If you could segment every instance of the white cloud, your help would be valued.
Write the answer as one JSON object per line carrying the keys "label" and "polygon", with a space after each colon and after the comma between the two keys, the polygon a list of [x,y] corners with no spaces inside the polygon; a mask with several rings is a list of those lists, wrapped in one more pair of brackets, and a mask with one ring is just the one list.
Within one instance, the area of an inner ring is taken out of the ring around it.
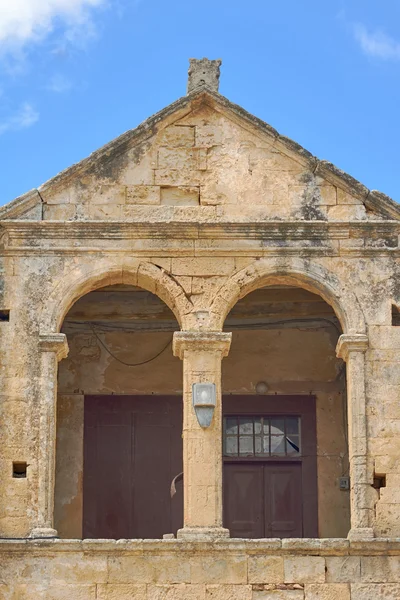
{"label": "white cloud", "polygon": [[354,36],[364,53],[370,56],[386,60],[400,60],[400,43],[380,30],[374,32],[370,31],[362,24],[356,24],[354,27]]}
{"label": "white cloud", "polygon": [[90,29],[90,9],[105,4],[105,0],[0,0],[0,48],[16,50],[23,48],[28,42],[39,41],[51,33],[55,28],[61,24],[67,32],[84,27]]}
{"label": "white cloud", "polygon": [[28,128],[35,124],[39,118],[39,113],[34,109],[32,105],[28,103],[24,103],[16,113],[4,120],[0,120],[0,135],[5,133],[9,131],[17,131]]}

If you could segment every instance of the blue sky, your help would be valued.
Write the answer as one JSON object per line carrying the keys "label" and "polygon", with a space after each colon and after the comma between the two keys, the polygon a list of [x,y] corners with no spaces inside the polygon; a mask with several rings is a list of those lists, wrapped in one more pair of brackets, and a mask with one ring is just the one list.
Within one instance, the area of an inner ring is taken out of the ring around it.
{"label": "blue sky", "polygon": [[340,0],[332,2],[317,0],[246,0],[205,0],[201,2],[149,0],[0,0],[0,205],[7,202],[50,178],[186,93],[188,57],[222,58],[221,93],[301,144],[318,157],[329,160],[373,189],[379,189],[400,202],[399,153],[400,123],[400,2],[396,0]]}

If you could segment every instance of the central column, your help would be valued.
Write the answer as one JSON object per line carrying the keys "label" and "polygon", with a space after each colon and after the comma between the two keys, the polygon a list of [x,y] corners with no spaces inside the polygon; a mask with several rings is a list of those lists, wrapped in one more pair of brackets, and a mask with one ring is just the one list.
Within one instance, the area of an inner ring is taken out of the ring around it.
{"label": "central column", "polygon": [[[222,409],[221,386],[221,361],[228,354],[231,342],[231,333],[213,332],[192,332],[182,331],[174,333],[173,348],[174,355],[183,360],[183,458],[184,480],[184,526],[177,534],[179,538],[192,539],[213,539],[221,537],[229,537],[229,530],[222,528]],[[193,404],[193,384],[215,384],[216,400],[212,421],[208,427],[203,427],[199,424]]]}

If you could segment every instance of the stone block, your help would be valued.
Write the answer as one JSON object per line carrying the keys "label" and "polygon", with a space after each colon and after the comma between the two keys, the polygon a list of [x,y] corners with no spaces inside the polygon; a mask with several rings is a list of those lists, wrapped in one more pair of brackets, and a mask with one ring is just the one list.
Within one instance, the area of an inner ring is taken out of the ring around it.
{"label": "stone block", "polygon": [[400,583],[400,560],[398,556],[368,556],[364,557],[361,557],[361,582],[382,583],[393,583],[397,582]]}
{"label": "stone block", "polygon": [[135,186],[127,186],[126,191],[126,203],[129,204],[152,205],[160,205],[160,187],[155,185],[137,185]]}
{"label": "stone block", "polygon": [[107,580],[107,558],[103,556],[80,555],[76,553],[64,553],[58,555],[51,561],[46,564],[50,582],[55,584],[88,582],[93,583],[105,583]]}
{"label": "stone block", "polygon": [[178,554],[171,554],[167,556],[154,556],[150,559],[154,570],[153,581],[156,583],[174,584],[181,583],[190,583],[191,581],[190,564],[188,559],[180,557]]}
{"label": "stone block", "polygon": [[248,579],[249,583],[260,584],[283,583],[284,579],[284,566],[283,557],[261,556],[250,556],[248,560]]}
{"label": "stone block", "polygon": [[205,585],[193,585],[180,584],[176,585],[147,585],[147,600],[205,600]]}
{"label": "stone block", "polygon": [[265,590],[257,590],[253,591],[252,600],[304,600],[304,589],[267,589]]}
{"label": "stone block", "polygon": [[45,220],[66,221],[73,219],[75,215],[76,211],[76,206],[73,204],[55,204],[49,205],[43,204],[43,217]]}
{"label": "stone block", "polygon": [[351,585],[351,600],[400,600],[400,583],[386,584],[355,583]]}
{"label": "stone block", "polygon": [[125,203],[126,194],[126,190],[125,186],[111,185],[102,185],[97,191],[90,196],[90,203],[98,205],[109,204],[116,204],[120,205]]}
{"label": "stone block", "polygon": [[202,178],[202,171],[194,169],[184,169],[160,168],[155,170],[155,179],[154,183],[157,185],[166,186],[199,186]]}
{"label": "stone block", "polygon": [[366,220],[366,211],[364,205],[343,205],[338,204],[337,206],[332,206],[328,208],[328,216],[329,220],[340,221],[362,220]]}
{"label": "stone block", "polygon": [[361,566],[360,557],[356,556],[346,556],[342,557],[326,557],[326,581],[330,583],[339,583],[356,582],[360,580]]}
{"label": "stone block", "polygon": [[305,584],[305,600],[350,600],[350,586],[345,583],[340,583],[336,584]]}
{"label": "stone block", "polygon": [[198,124],[195,129],[196,131],[196,145],[204,147],[211,147],[223,144],[222,143],[222,128],[217,124]]}
{"label": "stone block", "polygon": [[221,558],[216,556],[200,556],[191,558],[191,579],[193,583],[205,583],[209,584],[213,583],[224,584],[247,584],[247,558],[244,554],[243,556],[230,556]]}
{"label": "stone block", "polygon": [[[20,584],[15,586],[13,595],[4,596],[4,600],[96,600],[96,585],[84,585],[51,585],[47,586],[43,585],[34,585],[27,583],[29,584]],[[0,599],[3,600],[0,589]]]}
{"label": "stone block", "polygon": [[151,558],[133,555],[131,556],[110,557],[108,563],[108,583],[133,583],[137,584],[144,583],[150,583],[154,582],[154,570]]}
{"label": "stone block", "polygon": [[121,218],[121,205],[113,204],[108,204],[104,205],[90,205],[89,210],[90,217],[94,220],[111,220],[109,219],[118,220]]}
{"label": "stone block", "polygon": [[215,276],[229,275],[235,270],[235,258],[217,258],[213,259],[200,257],[201,258],[190,258],[186,259],[176,258],[172,260],[171,270],[173,275],[183,275],[190,276],[194,275]]}
{"label": "stone block", "polygon": [[159,146],[166,146],[171,148],[182,147],[190,147],[194,146],[195,142],[195,126],[171,125],[162,131],[158,138]]}
{"label": "stone block", "polygon": [[198,149],[186,148],[160,148],[158,154],[158,169],[166,169],[191,170],[197,168],[198,156]]}
{"label": "stone block", "polygon": [[337,201],[337,190],[336,186],[326,185],[319,186],[320,198],[320,205],[328,206],[332,206],[336,205]]}
{"label": "stone block", "polygon": [[96,600],[147,600],[147,592],[146,585],[124,584],[99,584],[97,587],[97,593]]}
{"label": "stone block", "polygon": [[232,585],[228,584],[224,585],[218,584],[206,585],[206,600],[252,600],[252,585]]}
{"label": "stone block", "polygon": [[314,556],[300,557],[285,557],[284,562],[284,579],[285,583],[325,583],[325,559],[322,557]]}
{"label": "stone block", "polygon": [[161,204],[167,205],[180,206],[199,206],[199,187],[182,187],[176,186],[174,187],[161,187]]}
{"label": "stone block", "polygon": [[337,188],[337,203],[343,205],[360,205],[362,204],[362,200],[353,196],[347,192],[339,188]]}

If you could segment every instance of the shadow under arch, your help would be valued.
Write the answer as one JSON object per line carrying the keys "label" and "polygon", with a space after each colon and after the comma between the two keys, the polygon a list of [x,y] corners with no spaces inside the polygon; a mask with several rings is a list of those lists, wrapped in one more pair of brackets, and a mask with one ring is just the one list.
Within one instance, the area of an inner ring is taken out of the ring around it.
{"label": "shadow under arch", "polygon": [[61,279],[53,289],[44,304],[41,322],[43,333],[59,333],[65,317],[71,307],[78,299],[92,291],[106,286],[119,284],[134,285],[155,294],[172,310],[181,329],[186,327],[193,309],[193,305],[186,295],[182,287],[163,269],[153,263],[138,260],[134,265],[122,266],[109,263],[98,267],[90,268],[87,264],[83,266],[78,266]]}
{"label": "shadow under arch", "polygon": [[229,312],[238,301],[251,292],[268,285],[292,285],[303,288],[322,297],[334,310],[339,320],[344,334],[359,333],[366,333],[366,325],[364,315],[356,296],[347,283],[340,281],[338,277],[321,265],[310,261],[297,258],[285,260],[284,264],[266,259],[258,260],[236,273],[219,289],[218,293],[211,306],[211,329],[222,330],[224,323]]}

